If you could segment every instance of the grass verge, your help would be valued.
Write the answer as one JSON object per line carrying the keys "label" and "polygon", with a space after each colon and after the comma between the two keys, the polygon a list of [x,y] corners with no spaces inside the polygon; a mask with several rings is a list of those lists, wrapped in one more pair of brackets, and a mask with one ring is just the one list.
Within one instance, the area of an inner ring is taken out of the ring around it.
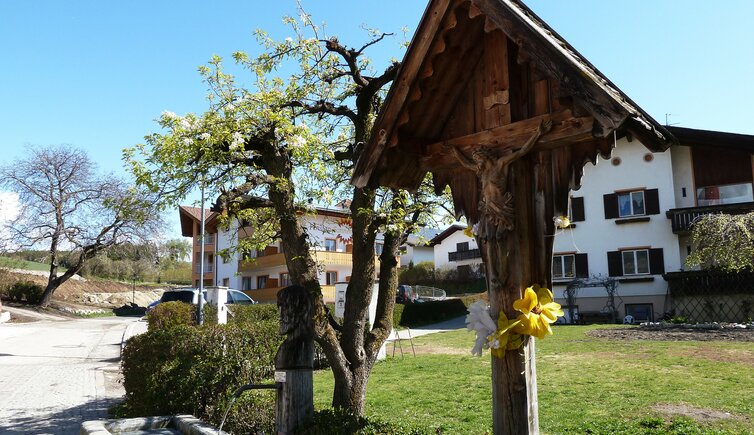
{"label": "grass verge", "polygon": [[[751,375],[754,364],[754,347],[751,342],[649,341],[618,341],[590,337],[585,332],[602,326],[556,326],[555,335],[537,343],[537,360],[540,428],[544,434],[754,434],[754,379]],[[480,358],[470,357],[469,351],[473,343],[473,332],[461,330],[414,338],[417,356],[396,357],[377,364],[370,379],[367,397],[367,415],[386,420],[399,420],[440,428],[442,433],[478,434],[491,432],[490,353]],[[318,409],[328,408],[331,399],[333,380],[329,370],[315,373],[315,404]]]}

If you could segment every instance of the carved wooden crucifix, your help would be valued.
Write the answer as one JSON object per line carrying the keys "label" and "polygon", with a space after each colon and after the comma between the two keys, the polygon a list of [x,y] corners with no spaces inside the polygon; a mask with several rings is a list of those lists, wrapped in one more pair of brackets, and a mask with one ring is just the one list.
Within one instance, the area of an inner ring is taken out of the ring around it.
{"label": "carved wooden crucifix", "polygon": [[493,237],[499,240],[504,236],[504,232],[513,230],[513,197],[507,188],[508,169],[510,165],[528,153],[545,133],[549,132],[552,127],[552,121],[548,119],[542,121],[528,140],[517,150],[510,149],[503,151],[503,155],[497,156],[488,148],[481,146],[473,150],[471,159],[465,155],[456,147],[451,145],[451,151],[461,165],[475,172],[481,184],[481,199],[479,203],[479,218],[476,236],[481,239],[486,241]]}

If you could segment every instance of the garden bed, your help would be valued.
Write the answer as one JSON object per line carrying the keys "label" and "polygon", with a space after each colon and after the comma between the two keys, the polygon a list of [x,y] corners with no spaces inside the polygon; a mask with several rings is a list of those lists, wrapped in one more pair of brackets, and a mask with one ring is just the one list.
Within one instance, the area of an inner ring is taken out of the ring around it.
{"label": "garden bed", "polygon": [[596,329],[585,332],[588,336],[613,340],[643,340],[666,341],[723,341],[754,342],[754,328],[715,328],[717,329],[695,327],[695,325],[674,325],[671,327],[657,327],[649,326],[601,329]]}

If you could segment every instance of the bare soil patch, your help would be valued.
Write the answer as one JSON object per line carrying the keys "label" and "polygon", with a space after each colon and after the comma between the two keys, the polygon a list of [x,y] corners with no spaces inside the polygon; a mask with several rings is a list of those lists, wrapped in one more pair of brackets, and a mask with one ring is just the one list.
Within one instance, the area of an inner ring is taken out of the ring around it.
{"label": "bare soil patch", "polygon": [[717,410],[700,408],[695,407],[683,404],[658,404],[651,407],[653,410],[669,416],[684,416],[700,422],[707,423],[725,419],[741,419],[744,417],[736,416],[730,413]]}
{"label": "bare soil patch", "polygon": [[717,329],[713,330],[693,329],[654,329],[634,327],[622,328],[598,329],[587,331],[586,334],[591,337],[615,340],[646,340],[669,341],[731,341],[754,342],[754,329]]}

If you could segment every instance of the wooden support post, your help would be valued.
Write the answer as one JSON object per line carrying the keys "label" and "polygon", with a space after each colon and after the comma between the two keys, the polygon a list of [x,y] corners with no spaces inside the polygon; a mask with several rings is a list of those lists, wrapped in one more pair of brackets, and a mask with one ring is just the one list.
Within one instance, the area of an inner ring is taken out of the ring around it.
{"label": "wooden support post", "polygon": [[276,411],[276,433],[280,435],[289,435],[297,428],[311,421],[314,413],[313,396],[313,378],[311,369],[297,369],[295,370],[278,370],[275,375],[276,381],[280,384],[277,390]]}
{"label": "wooden support post", "polygon": [[[507,187],[512,196],[514,215],[513,228],[509,231],[496,233],[490,229],[484,230],[485,238],[478,240],[484,260],[492,315],[496,318],[502,310],[511,320],[519,315],[513,308],[513,302],[522,296],[522,290],[534,284],[547,285],[550,276],[546,269],[552,250],[552,237],[545,237],[545,232],[553,226],[540,221],[553,218],[541,215],[552,210],[551,206],[543,206],[543,196],[545,192],[537,188],[537,181],[553,180],[545,168],[545,180],[539,180],[538,170],[543,170],[536,163],[536,155],[530,155],[511,164],[507,174]],[[521,349],[507,351],[503,359],[492,357],[493,431],[495,435],[506,434],[538,434],[539,430],[534,339],[530,337]],[[550,161],[546,159],[541,164],[549,165]]]}
{"label": "wooden support post", "polygon": [[283,435],[291,434],[299,427],[311,421],[314,413],[313,396],[313,380],[312,376],[314,347],[312,335],[313,327],[312,315],[313,305],[312,295],[302,286],[288,286],[277,293],[277,303],[280,313],[280,333],[287,336],[279,348],[275,360],[275,380],[278,384],[276,408],[276,433]]}

